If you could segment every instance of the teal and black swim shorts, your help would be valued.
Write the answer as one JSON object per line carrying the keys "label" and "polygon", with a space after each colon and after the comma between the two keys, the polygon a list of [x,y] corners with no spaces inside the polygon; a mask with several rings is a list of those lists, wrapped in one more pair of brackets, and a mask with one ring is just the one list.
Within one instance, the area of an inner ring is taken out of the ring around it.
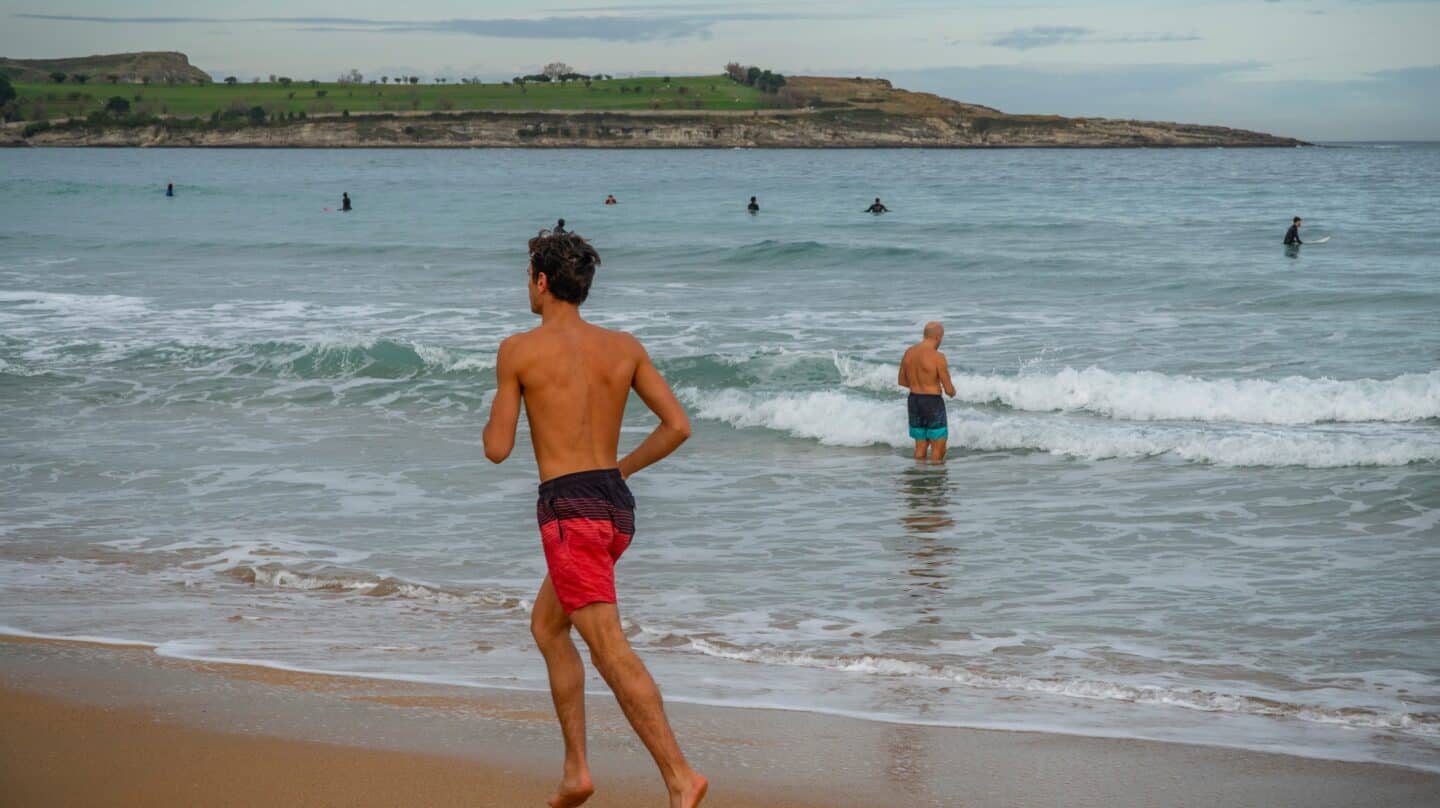
{"label": "teal and black swim shorts", "polygon": [[908,398],[907,404],[909,419],[909,435],[914,441],[934,441],[948,438],[947,412],[943,398],[939,395],[921,394],[911,393]]}

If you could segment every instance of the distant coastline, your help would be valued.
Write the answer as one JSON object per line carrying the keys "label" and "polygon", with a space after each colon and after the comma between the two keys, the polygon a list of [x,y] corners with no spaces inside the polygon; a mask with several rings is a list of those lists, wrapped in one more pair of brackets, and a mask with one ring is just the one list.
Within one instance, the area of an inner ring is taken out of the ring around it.
{"label": "distant coastline", "polygon": [[327,117],[267,126],[226,129],[196,127],[181,120],[161,120],[141,126],[95,125],[81,119],[25,131],[24,125],[9,124],[0,136],[0,146],[109,147],[308,148],[966,148],[1100,148],[1289,147],[1308,145],[1298,140],[1221,127],[1100,119],[1046,119],[1034,122],[1017,116],[989,130],[969,122],[864,111],[772,112],[568,112],[468,111],[452,113],[372,113]]}
{"label": "distant coastline", "polygon": [[1292,147],[1307,144],[1297,139],[1219,126],[1115,119],[1008,114],[997,109],[895,88],[885,79],[772,75],[748,85],[740,65],[727,65],[727,75],[624,78],[570,74],[519,77],[506,82],[419,83],[415,77],[368,79],[356,73],[329,83],[272,76],[268,82],[212,81],[179,53],[141,53],[62,60],[0,60],[0,73],[15,83],[16,97],[6,108],[11,121],[0,127],[0,146],[270,148],[1057,148]]}

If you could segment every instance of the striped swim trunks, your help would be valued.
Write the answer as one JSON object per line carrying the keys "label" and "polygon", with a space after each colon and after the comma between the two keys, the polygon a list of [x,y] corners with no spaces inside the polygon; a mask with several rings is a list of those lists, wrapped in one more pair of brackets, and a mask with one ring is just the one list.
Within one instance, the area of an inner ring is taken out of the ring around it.
{"label": "striped swim trunks", "polygon": [[537,507],[537,518],[551,583],[566,614],[593,603],[616,603],[614,566],[629,545],[635,530],[633,497],[617,469],[601,469],[563,475],[540,483]]}

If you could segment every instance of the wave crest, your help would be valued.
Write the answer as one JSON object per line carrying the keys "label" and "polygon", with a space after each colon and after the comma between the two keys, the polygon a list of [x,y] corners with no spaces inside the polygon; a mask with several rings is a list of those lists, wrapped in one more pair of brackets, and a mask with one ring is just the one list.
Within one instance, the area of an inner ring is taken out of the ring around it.
{"label": "wave crest", "polygon": [[[1152,372],[1111,372],[1093,366],[1080,370],[1067,367],[1053,374],[1008,376],[953,373],[957,400],[977,404],[1001,404],[1023,412],[1082,411],[1113,418],[1141,421],[1182,420],[1294,425],[1332,422],[1404,422],[1440,418],[1440,370],[1424,374],[1406,374],[1390,379],[1333,380],[1294,376],[1276,380],[1254,379],[1209,379]],[[898,366],[863,362],[836,355],[834,362],[845,386],[885,392],[895,391]]]}
{"label": "wave crest", "polygon": [[[1360,428],[1316,427],[1305,430],[1266,428],[1261,426],[1201,427],[1080,420],[1041,416],[1001,415],[951,408],[950,447],[982,451],[1037,451],[1088,460],[1169,456],[1186,461],[1231,466],[1298,466],[1321,468],[1360,466],[1403,466],[1414,462],[1440,462],[1440,442],[1431,433],[1394,434]],[[684,388],[678,392],[700,418],[724,422],[736,428],[765,428],[835,446],[888,445],[899,449],[910,446],[904,409],[900,402],[884,402],[835,391],[759,394],[733,389],[710,391]]]}

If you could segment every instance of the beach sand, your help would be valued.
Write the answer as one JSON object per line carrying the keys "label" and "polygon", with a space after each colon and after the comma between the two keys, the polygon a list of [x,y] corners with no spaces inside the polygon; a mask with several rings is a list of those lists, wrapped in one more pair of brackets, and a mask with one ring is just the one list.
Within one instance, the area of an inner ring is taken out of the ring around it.
{"label": "beach sand", "polygon": [[[559,739],[545,694],[383,681],[170,659],[145,648],[4,637],[0,647],[0,790],[5,806],[283,805],[288,806],[541,806],[558,772]],[[689,757],[713,782],[708,806],[1406,806],[1440,804],[1440,775],[1390,766],[1336,762],[1211,747],[1019,732],[907,726],[806,713],[675,704],[668,708]],[[592,760],[598,791],[590,806],[664,806],[661,781],[607,694],[590,699]]]}

